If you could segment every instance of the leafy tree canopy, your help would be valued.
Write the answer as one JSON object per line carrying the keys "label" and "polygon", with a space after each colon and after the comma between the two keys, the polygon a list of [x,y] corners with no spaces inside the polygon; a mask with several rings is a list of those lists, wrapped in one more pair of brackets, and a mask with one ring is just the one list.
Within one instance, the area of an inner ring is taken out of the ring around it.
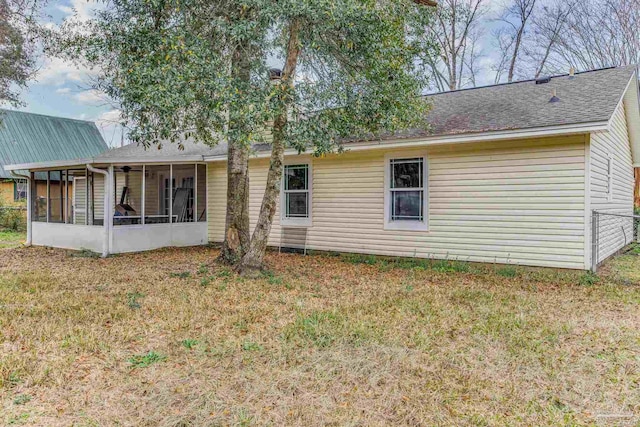
{"label": "leafy tree canopy", "polygon": [[[431,18],[429,9],[407,0],[116,0],[94,20],[84,24],[66,24],[50,45],[52,51],[86,61],[103,70],[96,86],[119,103],[133,140],[147,145],[164,141],[179,142],[185,137],[211,145],[224,141],[247,143],[267,141],[265,128],[284,107],[289,117],[284,137],[288,146],[321,154],[337,149],[340,139],[396,131],[407,127],[423,125],[428,105],[420,95],[427,82],[414,65],[415,57],[434,47],[419,32],[426,27]],[[289,25],[294,20],[300,24],[298,74],[292,87],[271,84],[269,77],[269,64],[281,64],[284,59]],[[286,96],[276,93],[283,90],[289,91]]]}
{"label": "leafy tree canopy", "polygon": [[33,74],[34,66],[33,48],[34,44],[33,35],[34,15],[36,8],[37,2],[26,0],[0,0],[0,102],[5,102],[15,105],[20,105],[19,94]]}

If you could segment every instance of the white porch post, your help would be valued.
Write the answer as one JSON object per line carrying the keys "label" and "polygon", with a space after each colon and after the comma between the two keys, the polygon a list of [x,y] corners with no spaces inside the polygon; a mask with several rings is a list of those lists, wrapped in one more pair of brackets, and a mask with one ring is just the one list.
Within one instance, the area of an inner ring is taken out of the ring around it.
{"label": "white porch post", "polygon": [[25,246],[31,246],[32,242],[32,207],[33,203],[32,198],[32,191],[31,187],[32,181],[30,175],[24,175],[16,173],[11,170],[11,175],[17,178],[21,179],[25,179],[27,182],[27,233],[26,239]]}
{"label": "white porch post", "polygon": [[172,219],[173,214],[172,210],[173,198],[173,164],[170,164],[169,188],[169,223],[173,223],[173,217]]}
{"label": "white porch post", "polygon": [[198,191],[198,164],[197,162],[194,166],[195,169],[194,174],[194,198],[192,211],[193,213],[193,222],[198,222],[197,214],[198,210],[198,197],[197,199]]}
{"label": "white porch post", "polygon": [[[108,175],[104,178],[108,180],[109,184],[105,186],[105,205],[104,220],[108,227],[106,231],[108,238],[108,253],[112,253],[113,243],[113,234],[115,206],[115,193],[116,189],[115,182],[114,167],[112,164],[108,169]],[[109,201],[107,204],[107,197]],[[114,206],[111,205],[112,202]]]}
{"label": "white porch post", "polygon": [[142,164],[142,188],[141,193],[142,197],[141,204],[141,225],[145,225],[145,211],[146,207],[145,203],[146,195],[146,165]]}
{"label": "white porch post", "polygon": [[50,171],[47,171],[47,175],[46,194],[46,222],[49,223],[50,221],[51,202],[50,193]]}
{"label": "white porch post", "polygon": [[[109,171],[95,168],[88,164],[86,164],[87,170],[96,173],[103,174],[105,182],[104,187],[104,205],[103,222],[104,232],[103,249],[102,258],[109,256],[110,236],[110,223],[112,222],[111,191],[111,173],[114,169],[110,166]],[[106,219],[108,214],[110,219]]]}

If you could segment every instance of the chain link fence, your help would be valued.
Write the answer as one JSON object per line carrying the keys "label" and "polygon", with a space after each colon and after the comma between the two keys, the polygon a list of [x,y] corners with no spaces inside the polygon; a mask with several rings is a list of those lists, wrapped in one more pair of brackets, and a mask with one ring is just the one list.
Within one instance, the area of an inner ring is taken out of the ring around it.
{"label": "chain link fence", "polygon": [[604,212],[592,211],[592,246],[591,269],[594,273],[601,263],[631,243],[640,243],[640,215],[628,215]]}

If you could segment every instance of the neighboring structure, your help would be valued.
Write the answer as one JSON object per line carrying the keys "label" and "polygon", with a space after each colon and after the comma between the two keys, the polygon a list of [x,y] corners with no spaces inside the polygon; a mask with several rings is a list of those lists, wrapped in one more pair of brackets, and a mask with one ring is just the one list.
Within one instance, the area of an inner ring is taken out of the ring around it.
{"label": "neighboring structure", "polygon": [[[67,160],[96,155],[104,151],[108,148],[94,123],[92,122],[0,109],[0,166],[18,163],[30,163],[59,160]],[[24,202],[27,196],[27,180],[18,177],[0,167],[0,197],[5,204],[10,204]],[[37,177],[40,189],[46,189],[46,175],[41,173]]]}
{"label": "neighboring structure", "polygon": [[[270,238],[270,245],[373,254],[586,269],[591,268],[591,210],[628,214],[633,212],[633,165],[640,165],[640,114],[636,68],[623,67],[555,77],[545,80],[520,82],[432,95],[431,128],[414,130],[373,141],[347,142],[346,153],[316,158],[287,151],[280,204]],[[75,218],[67,210],[33,206],[32,221],[33,244],[75,248],[83,247],[107,253],[145,250],[170,245],[191,245],[224,240],[226,189],[226,146],[211,148],[186,142],[184,151],[168,143],[161,150],[130,146],[75,161],[9,165],[6,169],[28,169],[33,172],[61,171],[62,181],[49,181],[47,194],[62,192],[75,208]],[[257,219],[269,164],[269,146],[256,146],[250,165],[250,211],[252,227]],[[624,230],[613,229],[603,241],[597,257],[606,257],[624,244]],[[75,197],[62,187],[76,182]]]}

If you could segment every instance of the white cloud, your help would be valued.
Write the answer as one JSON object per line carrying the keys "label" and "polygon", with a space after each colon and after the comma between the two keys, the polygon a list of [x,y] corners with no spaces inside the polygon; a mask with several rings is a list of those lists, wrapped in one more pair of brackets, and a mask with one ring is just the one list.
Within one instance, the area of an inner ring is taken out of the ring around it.
{"label": "white cloud", "polygon": [[128,143],[122,127],[120,124],[121,118],[121,114],[120,110],[114,109],[103,113],[94,121],[100,130],[106,143],[111,147],[116,147]]}
{"label": "white cloud", "polygon": [[81,92],[74,95],[73,98],[77,103],[84,105],[97,105],[102,104],[106,102],[106,97],[102,92],[92,89],[86,90]]}
{"label": "white cloud", "polygon": [[121,114],[120,110],[115,109],[113,110],[107,111],[101,114],[98,118],[96,122],[98,123],[107,124],[119,124],[121,119]]}
{"label": "white cloud", "polygon": [[67,87],[64,87],[56,89],[55,93],[60,94],[66,94],[70,93],[71,89]]}
{"label": "white cloud", "polygon": [[91,0],[70,0],[70,5],[58,5],[57,9],[61,11],[67,15],[67,18],[72,18],[76,21],[82,22],[86,22],[93,18],[97,10],[105,9],[105,3]]}
{"label": "white cloud", "polygon": [[77,83],[87,82],[89,78],[97,75],[97,71],[84,66],[77,65],[69,61],[55,57],[53,58],[45,58],[38,72],[36,79],[39,84],[61,86],[70,81]]}

